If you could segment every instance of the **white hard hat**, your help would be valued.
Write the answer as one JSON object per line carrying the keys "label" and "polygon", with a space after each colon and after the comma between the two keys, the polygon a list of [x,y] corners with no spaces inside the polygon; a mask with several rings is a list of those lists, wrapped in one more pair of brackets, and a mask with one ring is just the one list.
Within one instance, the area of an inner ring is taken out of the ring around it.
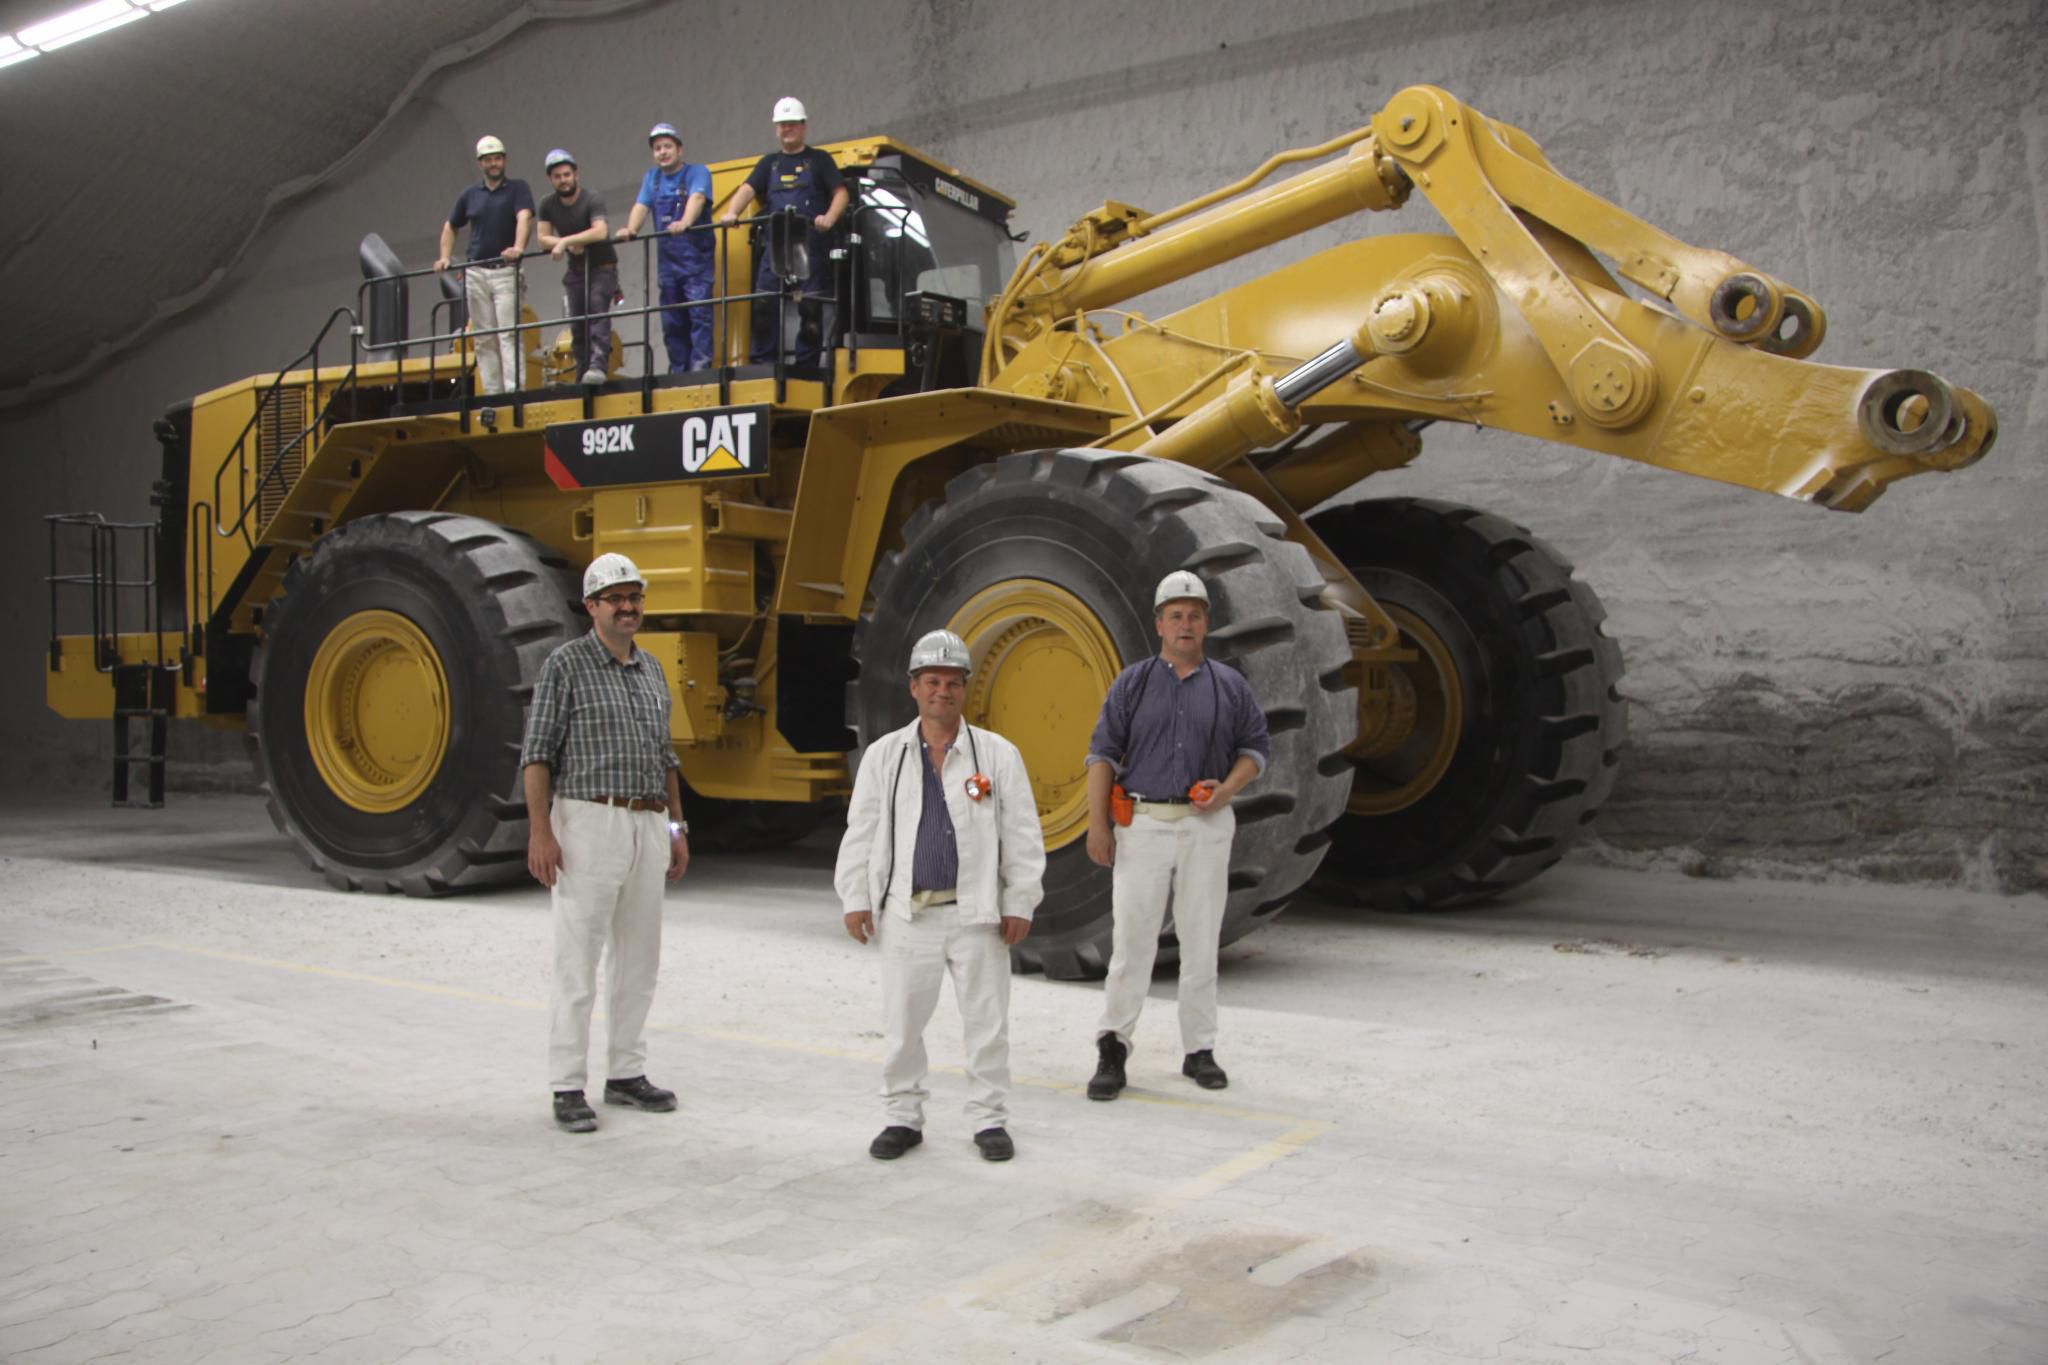
{"label": "white hard hat", "polygon": [[492,135],[485,135],[479,139],[476,145],[476,157],[480,159],[488,155],[504,155],[506,150],[504,145],[500,139]]}
{"label": "white hard hat", "polygon": [[804,122],[808,119],[805,107],[800,100],[792,96],[785,96],[776,101],[771,121],[776,123],[789,122]]}
{"label": "white hard hat", "polygon": [[645,580],[634,562],[622,554],[613,552],[599,555],[591,563],[583,576],[583,593],[586,600],[618,584],[631,583],[645,587]]}
{"label": "white hard hat", "polygon": [[1156,612],[1171,601],[1186,599],[1199,600],[1206,608],[1210,599],[1206,588],[1201,579],[1191,571],[1179,570],[1170,573],[1160,580],[1155,592],[1154,606]]}
{"label": "white hard hat", "polygon": [[665,122],[657,122],[650,130],[648,134],[648,141],[651,145],[657,139],[665,137],[676,141],[680,147],[681,141],[680,135],[677,130],[672,124]]}
{"label": "white hard hat", "polygon": [[958,635],[943,629],[929,632],[918,640],[911,651],[908,672],[913,677],[924,669],[942,667],[959,669],[964,675],[971,672],[971,660],[966,644]]}
{"label": "white hard hat", "polygon": [[561,148],[554,148],[548,153],[543,168],[550,173],[556,165],[567,164],[574,168],[577,164],[575,158],[568,150]]}

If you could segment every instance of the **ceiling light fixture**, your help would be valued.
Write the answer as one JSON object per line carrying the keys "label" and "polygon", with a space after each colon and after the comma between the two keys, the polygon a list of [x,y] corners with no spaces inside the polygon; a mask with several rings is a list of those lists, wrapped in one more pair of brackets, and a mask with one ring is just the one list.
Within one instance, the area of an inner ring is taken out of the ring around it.
{"label": "ceiling light fixture", "polygon": [[90,3],[17,31],[17,39],[24,45],[43,49],[83,35],[109,20],[134,11],[128,0],[95,0]]}
{"label": "ceiling light fixture", "polygon": [[120,27],[177,4],[182,0],[94,0],[48,20],[21,29],[11,36],[0,33],[0,69]]}

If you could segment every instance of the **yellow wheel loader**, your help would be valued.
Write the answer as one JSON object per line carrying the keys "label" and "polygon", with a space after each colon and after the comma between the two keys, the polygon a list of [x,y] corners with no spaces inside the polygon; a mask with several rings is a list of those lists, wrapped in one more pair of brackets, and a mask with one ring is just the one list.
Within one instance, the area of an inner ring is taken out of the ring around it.
{"label": "yellow wheel loader", "polygon": [[[1017,960],[1061,977],[1100,974],[1109,945],[1109,874],[1087,860],[1084,756],[1102,695],[1121,667],[1154,651],[1149,592],[1168,570],[1200,572],[1214,598],[1211,651],[1244,671],[1269,715],[1273,760],[1239,801],[1225,941],[1263,924],[1315,875],[1380,906],[1448,907],[1500,893],[1560,859],[1611,791],[1625,737],[1620,658],[1595,594],[1543,540],[1485,510],[1414,498],[1353,501],[1310,514],[1367,477],[1411,463],[1433,422],[1495,427],[1846,511],[1863,511],[1894,479],[1971,464],[1992,445],[1996,418],[1980,397],[1922,370],[1840,369],[1810,360],[1827,326],[1818,301],[1758,268],[1666,235],[1559,175],[1528,136],[1431,87],[1411,87],[1351,134],[1275,157],[1234,184],[1162,213],[1112,201],[1015,259],[1007,198],[887,137],[830,145],[853,196],[836,237],[773,215],[704,226],[717,262],[711,369],[658,374],[654,299],[627,300],[614,319],[640,374],[595,385],[480,394],[473,353],[498,335],[465,325],[453,280],[414,330],[409,289],[435,283],[367,239],[362,290],[292,365],[198,396],[163,419],[159,522],[128,527],[80,514],[52,518],[50,704],[65,716],[112,717],[122,739],[116,797],[142,761],[161,800],[161,725],[173,716],[248,729],[276,823],[337,886],[428,895],[525,877],[526,827],[516,766],[525,705],[540,661],[584,626],[575,573],[598,552],[623,551],[647,572],[648,647],[672,680],[673,732],[701,845],[768,847],[814,829],[843,797],[860,747],[913,714],[902,667],[912,640],[938,626],[961,634],[975,657],[967,714],[1021,746],[1050,853],[1044,907]],[[1153,290],[1350,214],[1394,211],[1422,195],[1448,232],[1357,237],[1160,317],[1126,306]],[[722,206],[751,164],[712,167]],[[144,720],[155,733],[145,753],[124,738]]]}

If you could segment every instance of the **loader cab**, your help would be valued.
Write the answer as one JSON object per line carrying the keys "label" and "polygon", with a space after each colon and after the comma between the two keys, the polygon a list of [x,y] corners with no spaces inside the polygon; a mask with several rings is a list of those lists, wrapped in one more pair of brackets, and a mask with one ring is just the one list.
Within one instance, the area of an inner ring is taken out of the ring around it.
{"label": "loader cab", "polygon": [[847,343],[856,347],[889,346],[904,351],[905,375],[901,392],[970,386],[976,382],[988,303],[1008,282],[1016,261],[1008,221],[1013,205],[993,192],[905,153],[890,151],[847,173],[854,200],[848,246],[846,315],[851,321]]}

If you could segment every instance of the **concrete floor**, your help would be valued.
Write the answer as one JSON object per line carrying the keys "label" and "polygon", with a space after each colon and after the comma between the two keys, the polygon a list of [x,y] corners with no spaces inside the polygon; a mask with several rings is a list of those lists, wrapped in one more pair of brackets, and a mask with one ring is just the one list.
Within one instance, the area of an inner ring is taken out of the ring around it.
{"label": "concrete floor", "polygon": [[[683,1093],[678,1115],[607,1110],[591,1138],[555,1131],[542,1082],[550,920],[539,890],[430,903],[340,895],[311,880],[249,798],[180,798],[159,814],[22,803],[0,811],[0,1350],[5,1361],[956,1361],[1703,1362],[1924,1365],[2048,1361],[2047,902],[1940,891],[1716,881],[1565,867],[1498,909],[1398,918],[1306,903],[1225,955],[1221,1045],[1233,1088],[1209,1095],[1178,1077],[1167,979],[1156,987],[1126,1101],[1100,1106],[1082,1098],[1099,987],[1019,978],[1013,998],[1016,1162],[981,1163],[959,1117],[960,1077],[939,1076],[926,1146],[888,1167],[864,1155],[877,1115],[877,960],[845,939],[828,889],[829,842],[770,858],[703,860],[671,896],[652,1076]],[[936,1060],[957,1062],[957,1017],[947,1002],[932,1030]]]}

